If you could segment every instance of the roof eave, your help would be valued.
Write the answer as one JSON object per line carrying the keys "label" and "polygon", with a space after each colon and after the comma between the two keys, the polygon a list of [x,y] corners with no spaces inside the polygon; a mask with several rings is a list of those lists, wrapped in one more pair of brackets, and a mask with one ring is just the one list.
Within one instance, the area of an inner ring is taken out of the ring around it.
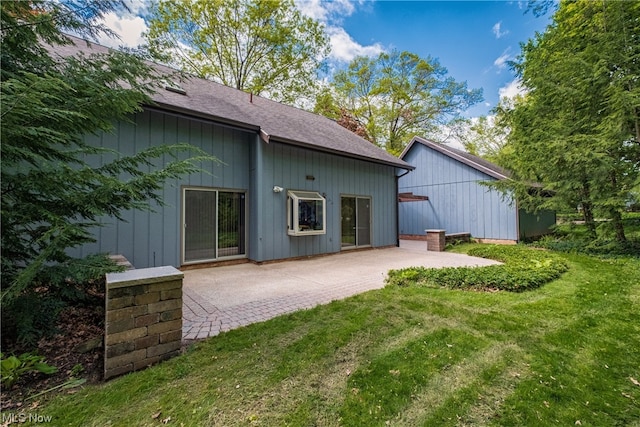
{"label": "roof eave", "polygon": [[296,146],[316,151],[328,153],[355,159],[398,168],[406,170],[414,170],[415,167],[403,161],[395,162],[363,156],[338,150],[334,150],[316,145],[280,137],[266,133],[260,126],[242,122],[227,119],[223,117],[205,114],[196,110],[181,108],[174,105],[160,102],[155,102],[152,104],[144,105],[144,108],[160,110],[184,116],[190,118],[194,118],[229,126],[253,132],[259,133],[264,141],[263,134],[268,135],[268,141],[276,141],[284,144]]}
{"label": "roof eave", "polygon": [[415,167],[401,160],[397,162],[389,161],[382,159],[377,159],[372,157],[364,156],[339,150],[335,150],[330,148],[320,146],[286,138],[280,137],[276,135],[270,135],[270,141],[276,141],[284,144],[296,146],[316,151],[332,154],[355,159],[394,167],[407,170],[414,170]]}
{"label": "roof eave", "polygon": [[184,116],[191,119],[195,118],[214,123],[254,132],[260,132],[260,126],[254,125],[244,122],[237,121],[218,116],[207,114],[196,110],[178,107],[172,104],[154,101],[152,104],[147,104],[143,105],[143,108],[148,109],[153,109],[172,113]]}

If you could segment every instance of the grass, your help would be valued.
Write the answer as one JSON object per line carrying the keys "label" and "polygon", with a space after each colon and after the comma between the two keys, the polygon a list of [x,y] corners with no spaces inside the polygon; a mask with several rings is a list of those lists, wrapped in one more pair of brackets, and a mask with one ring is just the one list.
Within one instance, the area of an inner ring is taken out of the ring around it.
{"label": "grass", "polygon": [[[225,333],[194,345],[186,354],[155,367],[44,402],[35,410],[40,415],[53,417],[52,426],[154,426],[159,425],[210,426],[462,426],[479,425],[524,426],[640,426],[640,350],[640,261],[636,259],[602,259],[576,254],[561,254],[570,267],[560,278],[536,290],[520,293],[502,292],[488,293],[413,286],[386,288]],[[466,251],[474,245],[465,245],[455,250]]]}

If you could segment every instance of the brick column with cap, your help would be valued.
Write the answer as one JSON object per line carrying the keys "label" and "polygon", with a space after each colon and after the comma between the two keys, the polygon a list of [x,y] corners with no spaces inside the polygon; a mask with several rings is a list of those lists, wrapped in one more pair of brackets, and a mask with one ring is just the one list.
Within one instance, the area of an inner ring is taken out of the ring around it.
{"label": "brick column with cap", "polygon": [[142,369],[150,365],[170,358],[180,353],[182,333],[182,287],[183,273],[170,266],[133,270],[120,273],[109,273],[106,278],[106,310],[104,379],[108,379],[125,373]]}
{"label": "brick column with cap", "polygon": [[445,230],[433,229],[428,229],[424,231],[426,232],[427,248],[428,251],[444,251],[445,247]]}

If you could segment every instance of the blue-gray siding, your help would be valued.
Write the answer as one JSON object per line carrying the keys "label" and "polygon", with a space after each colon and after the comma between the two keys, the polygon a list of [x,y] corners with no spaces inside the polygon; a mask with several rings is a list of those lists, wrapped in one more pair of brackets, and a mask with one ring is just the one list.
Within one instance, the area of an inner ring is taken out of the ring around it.
{"label": "blue-gray siding", "polygon": [[[124,222],[112,218],[103,218],[105,226],[95,230],[96,243],[86,245],[71,253],[75,256],[82,256],[92,253],[102,253],[123,254],[137,268],[165,265],[179,266],[181,257],[181,186],[195,186],[249,190],[249,154],[253,136],[251,133],[153,111],[145,111],[133,116],[133,123],[119,122],[113,133],[88,137],[88,141],[97,146],[113,149],[125,155],[131,155],[154,145],[184,143],[189,143],[217,157],[223,164],[203,164],[202,168],[208,171],[168,182],[161,194],[165,206],[153,206],[154,212],[136,210],[123,213]],[[164,163],[172,159],[165,156]]]}
{"label": "blue-gray siding", "polygon": [[[113,149],[125,155],[131,155],[151,146],[162,144],[189,143],[217,157],[223,163],[202,165],[207,171],[169,182],[162,191],[163,206],[153,206],[155,212],[131,211],[123,214],[126,223],[107,217],[103,221],[107,226],[95,229],[96,243],[86,245],[71,252],[76,257],[98,252],[124,254],[136,268],[164,265],[181,266],[182,187],[202,187],[243,191],[247,193],[248,258],[258,262],[286,258],[338,252],[341,247],[340,195],[352,195],[372,197],[372,246],[377,247],[397,244],[396,215],[396,168],[274,142],[266,143],[254,133],[155,111],[145,111],[133,117],[133,123],[117,123],[114,133],[86,137],[93,145]],[[286,224],[286,190],[312,190],[325,195],[327,202],[326,235],[296,237],[287,235]],[[274,184],[283,187],[285,192],[273,193]],[[314,180],[307,179],[307,175],[313,175]]]}
{"label": "blue-gray siding", "polygon": [[445,229],[447,233],[469,232],[476,238],[518,240],[518,233],[516,207],[512,201],[504,198],[500,193],[480,183],[496,179],[465,164],[421,144],[415,144],[403,159],[417,169],[399,179],[399,192],[411,192],[415,195],[428,196],[429,200],[400,203],[399,210],[400,235],[424,235],[425,229]]}
{"label": "blue-gray siding", "polygon": [[[342,194],[372,197],[372,246],[377,247],[397,244],[396,215],[395,168],[296,147],[275,142],[265,144],[258,141],[255,145],[254,162],[256,166],[254,175],[255,187],[252,203],[253,208],[250,218],[250,259],[260,261],[337,252],[341,250],[341,226],[340,206]],[[287,190],[300,190],[315,191],[326,196],[326,234],[310,236],[287,236],[286,210],[287,192],[273,193],[273,186],[279,186]],[[312,176],[313,180],[306,178]]]}

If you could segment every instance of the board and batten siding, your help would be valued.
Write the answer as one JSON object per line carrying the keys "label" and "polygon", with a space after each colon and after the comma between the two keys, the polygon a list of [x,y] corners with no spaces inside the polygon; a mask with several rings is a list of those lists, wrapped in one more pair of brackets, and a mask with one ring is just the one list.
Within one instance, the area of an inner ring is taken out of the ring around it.
{"label": "board and batten siding", "polygon": [[[187,143],[199,148],[219,159],[220,163],[209,162],[201,164],[202,172],[167,182],[160,194],[165,205],[152,204],[153,211],[134,210],[122,212],[123,222],[108,216],[100,220],[106,226],[95,228],[96,242],[71,251],[71,255],[80,257],[93,253],[123,254],[136,268],[142,268],[166,265],[179,267],[181,256],[181,193],[184,186],[230,189],[249,192],[250,145],[255,134],[202,121],[151,110],[146,110],[133,116],[131,124],[123,121],[117,123],[113,132],[86,137],[87,142],[95,146],[111,149],[125,155],[133,155],[152,146]],[[96,167],[100,162],[112,159],[114,155],[105,155],[93,163]],[[165,155],[160,163],[166,164],[173,159]]]}
{"label": "board and batten siding", "polygon": [[425,229],[445,229],[447,234],[469,232],[474,238],[518,240],[517,214],[515,204],[504,198],[502,194],[479,183],[496,179],[448,156],[420,144],[415,144],[403,159],[417,169],[399,179],[399,193],[410,192],[415,195],[426,196],[430,199],[426,201],[403,202],[399,204],[400,235],[424,235]]}
{"label": "board and batten siding", "polygon": [[[118,122],[111,133],[87,136],[86,141],[94,146],[110,149],[123,155],[133,155],[147,148],[164,144],[188,143],[219,159],[220,163],[211,162],[200,165],[204,171],[167,182],[160,193],[164,205],[151,204],[153,211],[133,210],[121,213],[124,222],[111,217],[102,218],[103,227],[93,229],[96,241],[70,251],[71,256],[80,257],[95,253],[123,254],[137,269],[165,265],[180,267],[182,244],[182,192],[184,187],[239,191],[246,193],[248,230],[247,247],[249,259],[258,262],[339,252],[341,248],[341,195],[362,196],[371,198],[371,230],[373,248],[397,244],[396,213],[396,168],[394,167],[312,150],[272,141],[267,144],[255,132],[245,131],[202,120],[185,117],[154,110],[146,110],[133,116],[131,122]],[[288,236],[286,214],[287,190],[317,191],[326,197],[326,234],[313,236]],[[97,166],[113,159],[115,154],[105,154],[93,161],[92,165]],[[165,155],[159,164],[166,164],[173,159]],[[275,194],[272,188],[277,185],[285,190]]]}
{"label": "board and batten siding", "polygon": [[[395,167],[388,166],[316,151],[271,141],[268,145],[257,138],[252,157],[252,180],[255,186],[252,194],[250,220],[249,258],[257,262],[339,252],[341,248],[341,195],[371,197],[372,247],[396,245],[397,241],[396,218],[396,198]],[[287,190],[315,191],[326,197],[326,234],[309,236],[291,236],[287,234]],[[283,191],[279,193],[273,191],[274,186],[283,187]]]}

